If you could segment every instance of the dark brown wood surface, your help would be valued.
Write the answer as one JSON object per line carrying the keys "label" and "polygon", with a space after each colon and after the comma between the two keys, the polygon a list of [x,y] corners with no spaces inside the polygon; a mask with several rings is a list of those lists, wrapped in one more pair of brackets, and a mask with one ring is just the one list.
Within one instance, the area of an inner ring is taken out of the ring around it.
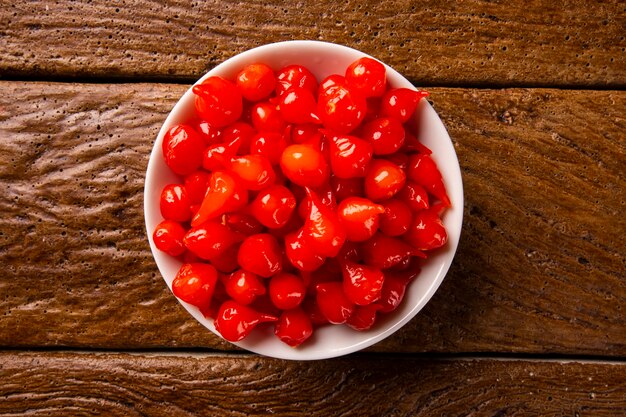
{"label": "dark brown wood surface", "polygon": [[37,77],[166,78],[196,79],[214,65],[244,50],[267,43],[292,39],[312,39],[342,43],[376,56],[419,84],[441,85],[556,86],[577,86],[622,87],[626,86],[625,57],[626,12],[621,1],[588,2],[584,0],[519,2],[490,2],[474,0],[460,2],[395,0],[382,2],[344,1],[319,1],[302,3],[284,0],[268,2],[259,0],[240,2],[210,1],[188,4],[173,1],[157,2],[136,0],[120,3],[98,0],[86,2],[18,1],[0,9],[0,74]]}
{"label": "dark brown wood surface", "polygon": [[[626,354],[624,323],[626,247],[624,209],[626,146],[621,110],[626,104],[625,92],[577,92],[542,89],[526,90],[483,90],[434,88],[431,97],[455,143],[463,171],[466,200],[464,230],[456,261],[444,284],[424,312],[393,337],[372,349],[386,351],[581,353],[595,355]],[[142,187],[151,145],[166,113],[187,87],[151,84],[93,85],[6,82],[1,87],[10,93],[0,100],[3,111],[0,133],[9,140],[0,142],[0,157],[10,162],[0,174],[7,185],[0,200],[0,208],[7,214],[1,221],[4,242],[0,260],[9,270],[0,279],[7,296],[0,303],[6,315],[0,323],[0,343],[5,346],[61,346],[111,348],[188,347],[230,348],[193,321],[170,295],[151,258],[143,224]]]}
{"label": "dark brown wood surface", "polygon": [[[621,1],[511,2],[489,1],[286,2],[237,2],[61,1],[17,0],[0,8],[0,237],[0,416],[45,415],[187,415],[586,416],[626,416],[626,117],[626,7]],[[465,216],[458,254],[442,286],[422,312],[396,334],[363,352],[337,359],[313,362],[286,362],[243,353],[195,323],[169,293],[150,255],[143,219],[143,185],[148,156],[161,123],[188,85],[216,64],[250,47],[288,39],[324,40],[354,47],[381,59],[432,93],[430,99],[453,139],[462,169],[465,192]]]}
{"label": "dark brown wood surface", "polygon": [[319,362],[288,362],[245,355],[200,355],[44,353],[0,354],[0,415],[64,416],[81,412],[92,415],[100,413],[115,416],[263,415],[378,416],[533,416],[618,416],[626,414],[626,384],[624,364],[581,363],[550,361],[506,361],[489,359],[473,360],[428,360],[386,356],[370,357],[361,355]]}

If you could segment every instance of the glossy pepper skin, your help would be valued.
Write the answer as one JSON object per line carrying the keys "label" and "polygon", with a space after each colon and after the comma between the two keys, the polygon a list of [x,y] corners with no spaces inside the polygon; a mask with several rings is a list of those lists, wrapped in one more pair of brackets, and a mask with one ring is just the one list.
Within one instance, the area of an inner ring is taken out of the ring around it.
{"label": "glossy pepper skin", "polygon": [[[336,198],[333,191],[330,186],[330,184],[326,184],[326,185],[309,190],[318,196],[320,201],[322,205],[326,207],[332,211],[336,211],[337,207]],[[307,194],[306,188],[302,190],[300,201],[298,208],[298,213],[300,217],[305,221],[308,216],[308,210],[310,210],[312,200]]]}
{"label": "glossy pepper skin", "polygon": [[174,173],[184,176],[190,174],[199,168],[202,162],[202,151],[204,148],[204,143],[196,131],[188,125],[175,125],[166,132],[162,144],[162,150],[166,164]]}
{"label": "glossy pepper skin", "polygon": [[217,256],[210,258],[209,261],[219,272],[227,274],[233,272],[240,267],[237,261],[237,256],[239,249],[239,244],[237,243],[226,249]]}
{"label": "glossy pepper skin", "polygon": [[183,242],[184,236],[186,232],[184,228],[177,222],[170,220],[164,220],[156,227],[153,233],[153,241],[158,249],[172,256],[178,256],[184,253],[186,249]]}
{"label": "glossy pepper skin", "polygon": [[285,148],[280,157],[280,167],[287,178],[295,184],[305,187],[319,187],[328,181],[330,172],[328,164],[321,151],[313,146],[306,144],[293,144]]}
{"label": "glossy pepper skin", "polygon": [[400,263],[404,259],[410,256],[417,256],[421,255],[414,247],[401,239],[387,236],[381,233],[377,233],[373,237],[363,244],[361,248],[365,260],[367,264],[380,269],[388,269]]}
{"label": "glossy pepper skin", "polygon": [[303,124],[297,124],[291,125],[289,130],[289,134],[292,143],[297,144],[307,144],[312,145],[321,151],[321,140],[323,136],[322,132],[320,130],[318,125],[313,123],[305,123]]}
{"label": "glossy pepper skin", "polygon": [[184,180],[184,187],[189,200],[189,204],[200,204],[204,197],[208,188],[209,184],[210,175],[206,172],[199,170],[186,176]]}
{"label": "glossy pepper skin", "polygon": [[407,181],[404,187],[398,192],[397,197],[401,200],[405,202],[411,208],[412,212],[417,212],[424,209],[428,209],[430,206],[428,194],[424,187],[412,181]]}
{"label": "glossy pepper skin", "polygon": [[373,155],[373,149],[371,143],[366,140],[350,135],[330,135],[329,145],[331,170],[337,178],[345,179],[365,176],[366,171]]}
{"label": "glossy pepper skin", "polygon": [[223,143],[233,143],[237,144],[236,154],[242,155],[251,154],[250,147],[252,139],[257,132],[250,123],[247,123],[242,121],[238,121],[224,128],[221,135]]}
{"label": "glossy pepper skin", "polygon": [[327,89],[332,86],[337,85],[345,85],[346,83],[346,79],[344,75],[336,74],[331,74],[322,80],[319,85],[319,91],[321,92]]}
{"label": "glossy pepper skin", "polygon": [[186,222],[191,218],[192,214],[190,207],[191,203],[185,187],[181,184],[168,184],[162,191],[160,199],[160,212],[165,219],[173,220],[177,222]]}
{"label": "glossy pepper skin", "polygon": [[267,279],[282,270],[282,252],[277,240],[273,235],[266,233],[261,233],[246,237],[240,246],[237,259],[240,266],[245,269]]}
{"label": "glossy pepper skin", "polygon": [[371,238],[378,229],[379,225],[379,215],[385,212],[385,208],[381,205],[373,203],[371,200],[359,197],[348,197],[340,202],[337,210],[340,221],[346,232],[346,239],[353,242],[358,242],[365,241]]}
{"label": "glossy pepper skin", "polygon": [[264,226],[252,215],[242,212],[232,212],[224,215],[223,218],[223,223],[232,230],[240,233],[247,236],[264,232]]}
{"label": "glossy pepper skin", "polygon": [[275,316],[268,314],[261,313],[247,306],[242,305],[233,300],[228,300],[221,305],[217,313],[214,323],[216,330],[227,340],[233,342],[239,341],[246,337],[253,329],[261,323],[268,322],[273,322],[279,319]]}
{"label": "glossy pepper skin", "polygon": [[414,114],[421,99],[426,97],[430,94],[425,91],[417,91],[405,88],[396,88],[388,91],[383,95],[381,103],[381,113],[385,116],[394,118],[402,123],[407,122]]}
{"label": "glossy pepper skin", "polygon": [[363,128],[363,138],[371,143],[374,155],[389,155],[397,152],[403,146],[405,139],[405,131],[401,122],[394,118],[386,117],[380,117],[368,122]]}
{"label": "glossy pepper skin", "polygon": [[347,84],[364,97],[380,97],[386,92],[386,70],[383,64],[369,57],[362,57],[349,65],[345,72],[345,79]]}
{"label": "glossy pepper skin", "polygon": [[240,269],[230,274],[222,275],[221,280],[224,286],[226,293],[235,301],[243,305],[250,305],[258,296],[266,294],[266,288],[257,275],[251,272],[241,269]]}
{"label": "glossy pepper skin", "polygon": [[375,202],[383,201],[392,197],[404,187],[406,180],[406,174],[399,166],[387,160],[379,159],[374,159],[370,165],[365,177],[365,193],[366,197]]}
{"label": "glossy pepper skin", "polygon": [[277,72],[276,77],[277,80],[276,85],[276,96],[281,97],[290,87],[299,87],[307,89],[312,93],[316,93],[318,86],[317,80],[314,74],[304,66],[300,65],[288,65]]}
{"label": "glossy pepper skin", "polygon": [[401,151],[406,152],[416,152],[424,154],[431,155],[432,151],[422,143],[418,139],[413,133],[408,130],[410,129],[405,128],[405,142],[401,150]]}
{"label": "glossy pepper skin", "polygon": [[224,254],[226,250],[237,243],[242,241],[244,237],[241,233],[234,232],[230,228],[215,221],[210,221],[204,223],[199,226],[193,227],[187,232],[183,239],[185,246],[192,252],[202,259],[209,260],[216,258]]}
{"label": "glossy pepper skin", "polygon": [[190,263],[183,264],[172,282],[172,290],[175,296],[185,302],[198,307],[203,307],[209,305],[214,292],[217,279],[217,272],[213,266],[202,263]]}
{"label": "glossy pepper skin", "polygon": [[330,324],[326,318],[321,311],[318,305],[316,300],[315,295],[311,296],[307,296],[301,305],[302,310],[306,313],[314,327],[326,324]]}
{"label": "glossy pepper skin", "polygon": [[421,251],[427,251],[436,249],[445,245],[448,239],[447,232],[435,209],[423,210],[415,214],[413,222],[404,237],[406,241],[410,243],[415,248]]}
{"label": "glossy pepper skin", "polygon": [[296,308],[284,311],[280,316],[275,326],[275,335],[283,342],[292,347],[297,347],[306,341],[313,334],[313,325],[309,316],[305,311],[298,307]]}
{"label": "glossy pepper skin", "polygon": [[341,324],[346,322],[354,311],[355,305],[346,295],[343,290],[343,285],[339,282],[328,282],[319,284],[316,287],[316,298],[317,304],[321,313],[330,323],[337,324]]}
{"label": "glossy pepper skin", "polygon": [[317,114],[326,128],[341,134],[348,134],[355,130],[362,122],[367,112],[367,102],[363,96],[350,90],[348,86],[343,84],[335,84],[320,92],[317,103]]}
{"label": "glossy pepper skin", "polygon": [[285,253],[291,264],[302,271],[314,271],[324,264],[326,257],[318,254],[312,251],[310,245],[307,243],[304,232],[301,228],[299,231],[289,233],[285,237]]}
{"label": "glossy pepper skin", "polygon": [[288,188],[283,185],[272,185],[259,192],[250,205],[250,211],[260,223],[269,228],[276,229],[285,226],[290,219],[296,207],[296,200],[293,194]]}
{"label": "glossy pepper skin", "polygon": [[326,257],[319,254],[313,251],[308,243],[303,229],[299,229],[298,231],[292,232],[286,235],[284,239],[286,256],[291,264],[301,271],[315,271],[324,264]]}
{"label": "glossy pepper skin", "polygon": [[259,132],[272,132],[282,134],[287,126],[286,122],[276,105],[268,101],[265,101],[254,104],[252,108],[251,118],[253,127]]}
{"label": "glossy pepper skin", "polygon": [[364,193],[364,179],[355,177],[356,178],[350,178],[344,179],[333,176],[330,180],[330,185],[334,195],[337,201],[340,202],[345,199],[349,197],[356,196],[362,196]]}
{"label": "glossy pepper skin", "polygon": [[236,77],[236,84],[244,98],[253,102],[259,101],[267,98],[274,90],[276,83],[276,78],[271,67],[262,63],[255,63],[247,66],[240,71]]}
{"label": "glossy pepper skin", "polygon": [[280,96],[278,108],[285,120],[289,123],[299,124],[314,123],[319,123],[319,118],[316,113],[316,103],[315,98],[312,92],[305,88],[297,86],[292,86]]}
{"label": "glossy pepper skin", "polygon": [[320,198],[314,191],[307,187],[306,192],[307,196],[310,200],[303,228],[304,234],[304,238],[310,244],[312,252],[320,255],[333,257],[337,255],[346,239],[346,232],[336,213],[324,204]]}
{"label": "glossy pepper skin", "polygon": [[408,176],[414,182],[421,185],[430,193],[443,202],[446,207],[451,207],[451,202],[449,198],[440,172],[436,164],[428,154],[413,154],[409,159]]}
{"label": "glossy pepper skin", "polygon": [[409,228],[412,222],[413,217],[413,213],[409,205],[397,198],[392,198],[381,203],[385,210],[380,216],[379,229],[388,236],[399,236],[404,234]]}
{"label": "glossy pepper skin", "polygon": [[241,137],[234,137],[231,141],[227,142],[214,143],[210,145],[203,151],[202,160],[202,167],[207,171],[215,171],[228,169],[230,165],[230,161],[235,157],[241,145]]}
{"label": "glossy pepper skin", "polygon": [[245,206],[248,201],[248,192],[234,176],[225,171],[216,171],[211,175],[209,188],[198,211],[192,219],[191,223],[192,227],[198,226],[207,221],[216,218],[229,211],[235,211]]}
{"label": "glossy pepper skin", "polygon": [[357,306],[352,314],[349,318],[346,323],[350,327],[359,331],[365,331],[370,329],[374,325],[377,316],[377,312],[382,309],[382,306],[378,304],[370,304],[365,306]]}
{"label": "glossy pepper skin", "polygon": [[383,313],[388,313],[398,308],[404,297],[408,284],[418,276],[420,271],[418,270],[409,270],[405,271],[385,271],[385,279],[381,293],[381,297],[377,304],[381,305],[380,312]]}
{"label": "glossy pepper skin", "polygon": [[274,183],[277,178],[271,163],[267,157],[257,154],[251,154],[233,158],[230,162],[229,167],[231,171],[237,178],[242,186],[247,189],[257,191],[262,189]]}
{"label": "glossy pepper skin", "polygon": [[273,166],[279,163],[283,149],[289,144],[283,132],[265,131],[260,131],[252,137],[250,144],[250,153],[253,154],[263,155],[268,159]]}
{"label": "glossy pepper skin", "polygon": [[358,264],[346,260],[342,266],[343,274],[343,290],[347,298],[353,303],[360,306],[368,305],[376,301],[380,298],[384,279],[384,275],[380,269],[366,265]]}
{"label": "glossy pepper skin", "polygon": [[243,108],[243,102],[241,93],[234,83],[218,76],[213,76],[208,78],[200,84],[193,86],[192,90],[195,95],[195,105],[197,113],[214,127],[219,128],[226,126],[238,120],[242,114]]}
{"label": "glossy pepper skin", "polygon": [[222,129],[213,126],[205,120],[198,118],[188,124],[200,135],[206,146],[222,141]]}
{"label": "glossy pepper skin", "polygon": [[295,308],[299,306],[303,300],[306,294],[306,286],[303,280],[294,274],[282,272],[282,273],[275,275],[270,279],[268,287],[269,295],[272,302],[276,307],[282,310],[287,310]]}

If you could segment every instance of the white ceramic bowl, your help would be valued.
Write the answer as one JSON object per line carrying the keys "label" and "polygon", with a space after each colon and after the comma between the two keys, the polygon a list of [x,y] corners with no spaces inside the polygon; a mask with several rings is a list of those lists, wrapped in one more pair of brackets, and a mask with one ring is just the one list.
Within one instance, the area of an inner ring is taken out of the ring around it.
{"label": "white ceramic bowl", "polygon": [[[403,302],[396,311],[379,317],[376,324],[369,331],[359,332],[344,325],[325,326],[315,331],[311,339],[298,348],[289,347],[272,334],[271,326],[255,330],[250,336],[234,344],[249,351],[271,357],[298,360],[312,360],[342,356],[369,347],[394,333],[415,316],[431,298],[443,280],[453,260],[460,236],[463,211],[463,192],[460,168],[452,142],[438,115],[426,100],[421,100],[415,115],[421,141],[433,151],[432,157],[437,163],[443,176],[452,205],[444,214],[442,218],[448,233],[448,243],[425,263],[419,276],[408,288]],[[237,72],[248,64],[259,62],[267,64],[277,70],[289,64],[301,64],[311,70],[319,80],[333,73],[343,74],[348,65],[359,58],[367,55],[357,50],[336,44],[314,41],[287,41],[257,47],[230,58],[204,75],[197,83],[213,75],[233,79]],[[160,130],[149,160],[145,184],[144,205],[146,226],[153,256],[164,279],[170,289],[174,277],[181,265],[179,261],[156,249],[152,237],[153,230],[162,219],[159,209],[159,198],[162,188],[167,184],[181,180],[169,170],[164,161],[161,146],[164,134],[171,126],[188,121],[194,113],[194,97],[190,88],[174,107]],[[412,84],[392,68],[386,65],[388,81],[392,87],[414,88]],[[204,317],[197,308],[181,301],[186,310],[199,322],[219,336],[211,320]],[[437,100],[436,94],[432,99]]]}

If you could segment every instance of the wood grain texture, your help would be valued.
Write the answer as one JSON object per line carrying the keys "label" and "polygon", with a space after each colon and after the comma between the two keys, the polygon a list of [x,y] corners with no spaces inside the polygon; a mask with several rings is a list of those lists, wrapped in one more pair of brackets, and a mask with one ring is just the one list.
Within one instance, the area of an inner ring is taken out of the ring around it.
{"label": "wood grain texture", "polygon": [[354,47],[385,61],[413,81],[423,85],[558,86],[597,86],[624,87],[626,83],[626,16],[623,1],[588,2],[583,0],[516,2],[496,2],[477,0],[454,2],[435,0],[412,2],[407,0],[379,1],[321,1],[302,3],[282,0],[269,2],[257,0],[236,2],[216,1],[196,2],[134,0],[121,3],[100,0],[85,2],[55,2],[18,0],[0,9],[0,76],[47,78],[54,77],[146,78],[195,79],[218,63],[249,48],[277,41],[296,39],[324,40]]}
{"label": "wood grain texture", "polygon": [[[439,291],[423,311],[397,334],[371,348],[376,351],[423,352],[511,352],[583,354],[609,356],[626,355],[626,325],[623,309],[626,302],[626,221],[624,217],[626,182],[625,93],[612,91],[565,91],[542,89],[487,90],[432,88],[432,100],[454,140],[463,172],[466,202],[464,228],[455,263]],[[143,179],[150,149],[162,121],[186,86],[158,84],[119,84],[115,85],[0,82],[0,167],[0,262],[6,272],[0,276],[0,345],[16,347],[57,346],[116,349],[175,347],[233,349],[189,318],[168,291],[153,262],[145,236],[142,207]]]}
{"label": "wood grain texture", "polygon": [[464,415],[507,416],[617,416],[626,414],[626,368],[625,364],[480,360],[424,360],[404,358],[362,356],[317,362],[288,362],[250,356],[178,355],[146,355],[50,353],[2,353],[0,359],[0,416],[30,415],[39,416],[92,415],[102,413],[113,416],[269,415],[398,416],[457,416]]}
{"label": "wood grain texture", "polygon": [[[140,346],[163,337],[162,328],[178,329],[183,339],[167,341],[166,345],[198,343],[198,328],[185,321],[178,305],[170,300],[147,245],[143,215],[143,182],[149,154],[161,123],[182,92],[182,88],[153,85],[68,85],[4,83],[3,88],[13,100],[5,100],[0,106],[2,147],[0,177],[4,187],[0,207],[6,214],[0,222],[0,256],[12,279],[2,280],[3,315],[0,326],[5,334],[4,345],[71,345],[80,338],[90,346]],[[217,338],[210,338],[212,345],[221,346]],[[127,337],[134,333],[139,337],[132,342]]]}

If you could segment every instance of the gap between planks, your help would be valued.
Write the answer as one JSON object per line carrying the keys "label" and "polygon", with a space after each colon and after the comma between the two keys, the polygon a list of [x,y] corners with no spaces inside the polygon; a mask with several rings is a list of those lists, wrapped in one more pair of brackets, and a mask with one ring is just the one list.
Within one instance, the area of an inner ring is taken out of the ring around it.
{"label": "gap between planks", "polygon": [[[570,363],[612,365],[626,366],[626,357],[622,357],[578,355],[551,355],[513,354],[486,352],[463,352],[446,354],[436,353],[415,353],[362,352],[331,359],[377,358],[381,359],[388,358],[430,361],[491,361],[514,362],[547,363],[555,363],[566,364]],[[4,347],[0,351],[0,355],[7,354],[31,354],[38,353],[61,354],[90,355],[122,355],[152,357],[173,357],[201,359],[216,358],[253,358],[273,360],[278,358],[265,357],[245,351],[224,351],[210,350],[170,349],[166,350],[150,349],[117,350],[111,349],[84,349],[35,347],[26,349],[22,348],[13,349]],[[299,362],[309,362],[307,361],[295,361]]]}
{"label": "gap between planks", "polygon": [[[149,77],[77,77],[57,76],[41,78],[42,77],[26,77],[7,75],[4,76],[0,75],[0,82],[15,82],[32,83],[45,82],[65,84],[115,84],[119,85],[130,84],[153,84],[192,85],[200,78],[188,77],[163,77],[159,76]],[[484,82],[470,83],[458,82],[439,83],[419,82],[408,79],[412,84],[419,88],[449,88],[468,89],[489,90],[512,89],[551,89],[579,91],[626,91],[626,84],[621,83],[608,85],[598,84],[579,85],[563,84],[525,83],[500,83]]]}

